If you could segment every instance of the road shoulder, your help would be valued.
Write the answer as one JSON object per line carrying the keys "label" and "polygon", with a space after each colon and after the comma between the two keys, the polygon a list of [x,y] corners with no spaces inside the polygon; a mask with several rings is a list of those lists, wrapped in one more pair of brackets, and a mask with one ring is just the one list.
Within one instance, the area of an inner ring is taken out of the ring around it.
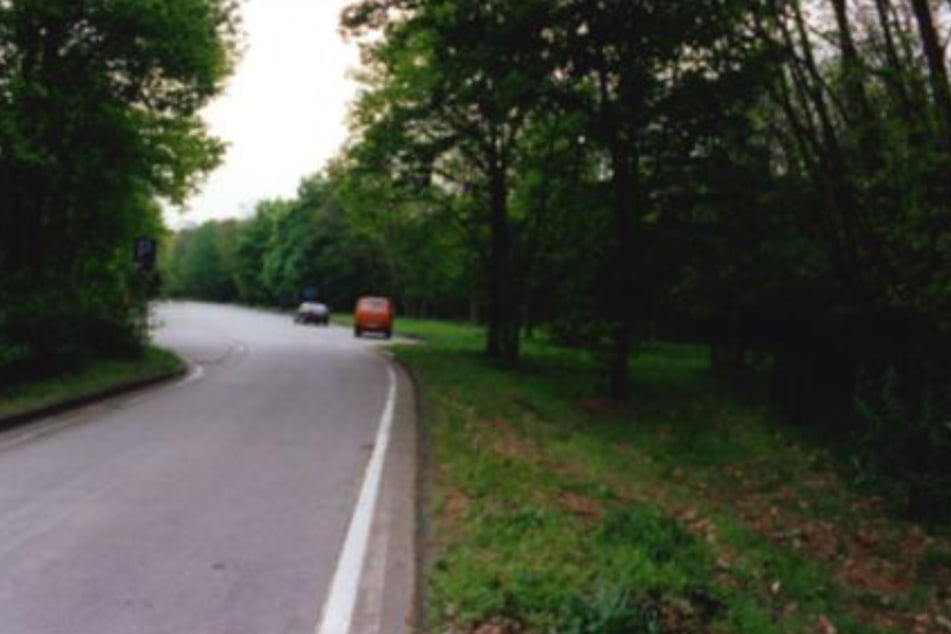
{"label": "road shoulder", "polygon": [[150,348],[143,360],[126,362],[118,361],[103,362],[87,369],[71,375],[23,385],[0,394],[0,432],[23,426],[39,419],[82,407],[109,398],[126,394],[177,378],[185,374],[188,366],[182,359],[170,351],[159,348]]}
{"label": "road shoulder", "polygon": [[415,387],[412,379],[402,365],[391,358],[387,358],[397,377],[397,398],[389,448],[384,465],[380,495],[373,519],[351,634],[403,634],[419,631],[418,588],[418,473],[418,422]]}

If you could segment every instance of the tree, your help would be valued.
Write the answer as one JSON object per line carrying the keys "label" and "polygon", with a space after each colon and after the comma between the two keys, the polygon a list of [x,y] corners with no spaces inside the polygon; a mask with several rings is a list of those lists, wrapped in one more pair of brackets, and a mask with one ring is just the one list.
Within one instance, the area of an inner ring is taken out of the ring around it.
{"label": "tree", "polygon": [[386,38],[365,46],[373,65],[367,75],[372,87],[355,114],[369,148],[375,148],[378,159],[386,158],[388,172],[429,182],[431,174],[456,188],[476,192],[478,223],[487,229],[485,267],[488,308],[487,354],[512,363],[519,356],[520,282],[517,276],[509,203],[513,175],[512,170],[525,123],[540,103],[552,74],[545,30],[546,16],[553,4],[540,0],[521,2],[448,1],[370,0],[353,4],[344,14],[343,26],[357,37],[370,29],[385,28]]}
{"label": "tree", "polygon": [[221,302],[230,302],[238,298],[234,275],[235,263],[235,246],[239,229],[236,221],[208,221],[195,228],[177,233],[173,246],[174,257],[169,264],[170,292],[175,295]]}
{"label": "tree", "polygon": [[167,291],[171,296],[190,297],[214,301],[235,301],[287,308],[299,301],[312,298],[310,293],[339,310],[347,310],[361,294],[393,294],[394,284],[384,249],[346,209],[339,191],[343,186],[337,178],[322,173],[303,179],[294,199],[260,201],[254,216],[246,220],[210,221],[196,228],[179,231],[173,240],[172,255],[163,258],[163,276],[168,279]]}
{"label": "tree", "polygon": [[632,326],[637,313],[650,313],[664,287],[660,268],[651,265],[668,250],[657,247],[658,220],[676,210],[661,206],[661,190],[685,176],[691,164],[704,158],[704,146],[741,117],[751,98],[750,70],[756,70],[757,51],[744,36],[750,22],[748,3],[699,0],[688,2],[657,2],[650,0],[577,0],[561,3],[559,40],[567,87],[564,100],[569,110],[584,113],[588,120],[587,133],[602,154],[605,177],[610,184],[612,227],[603,280],[603,306],[613,325],[609,391],[614,398],[627,399],[629,390],[628,364]]}
{"label": "tree", "polygon": [[[934,20],[928,3],[856,2],[830,1],[828,5],[835,27],[823,41],[816,38],[816,24],[801,1],[765,2],[764,18],[758,25],[760,36],[771,48],[780,68],[769,91],[772,124],[768,129],[777,179],[807,202],[795,219],[797,232],[810,237],[831,265],[826,278],[834,281],[837,293],[799,309],[800,320],[813,324],[810,340],[788,337],[777,345],[777,398],[787,408],[833,400],[840,411],[851,411],[859,377],[874,366],[886,367],[898,363],[907,367],[900,374],[920,386],[951,379],[948,369],[928,371],[929,379],[923,381],[920,372],[936,341],[948,341],[951,309],[951,224],[951,159],[946,102],[949,89],[945,63],[934,58],[937,24],[947,24],[948,6]],[[892,332],[884,346],[879,333]],[[823,342],[836,341],[832,351]]]}
{"label": "tree", "polygon": [[[3,303],[13,307],[4,328],[32,352],[26,356],[48,364],[57,351],[110,347],[102,338],[126,339],[137,302],[121,290],[130,284],[131,260],[129,253],[133,238],[151,226],[156,196],[180,203],[202,175],[217,163],[223,146],[206,133],[197,111],[219,90],[234,58],[237,24],[235,3],[228,0],[184,0],[170,4],[139,0],[14,0],[0,3],[0,186],[5,198],[0,218],[0,257]],[[89,319],[96,336],[67,330],[54,315],[67,303]],[[38,319],[53,327],[52,333],[34,334],[25,322]]]}
{"label": "tree", "polygon": [[273,217],[275,213],[274,205],[279,204],[272,201],[260,201],[256,206],[255,215],[241,224],[236,243],[233,276],[239,301],[253,305],[272,305],[276,299],[271,294],[263,278],[264,261],[274,228]]}

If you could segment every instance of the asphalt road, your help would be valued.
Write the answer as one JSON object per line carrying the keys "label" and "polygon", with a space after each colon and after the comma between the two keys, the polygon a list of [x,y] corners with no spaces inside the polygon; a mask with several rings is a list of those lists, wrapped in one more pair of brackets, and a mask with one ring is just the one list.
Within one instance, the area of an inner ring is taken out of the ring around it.
{"label": "asphalt road", "polygon": [[411,390],[401,373],[391,374],[379,340],[354,339],[349,329],[295,325],[285,316],[231,307],[176,303],[159,307],[157,341],[187,357],[193,368],[185,380],[97,404],[0,435],[0,634],[312,634],[317,630],[380,425],[392,375],[396,376],[396,414],[366,552],[359,566],[360,589],[353,616],[353,632],[403,632],[412,600],[415,443]]}

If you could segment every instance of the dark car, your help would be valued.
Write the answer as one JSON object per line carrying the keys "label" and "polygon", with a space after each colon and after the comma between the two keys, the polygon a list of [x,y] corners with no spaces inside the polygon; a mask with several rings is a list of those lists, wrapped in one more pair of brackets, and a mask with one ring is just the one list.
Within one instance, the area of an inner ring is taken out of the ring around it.
{"label": "dark car", "polygon": [[329,324],[329,309],[325,304],[314,302],[304,302],[298,308],[294,316],[294,322],[306,324],[311,323],[325,326]]}

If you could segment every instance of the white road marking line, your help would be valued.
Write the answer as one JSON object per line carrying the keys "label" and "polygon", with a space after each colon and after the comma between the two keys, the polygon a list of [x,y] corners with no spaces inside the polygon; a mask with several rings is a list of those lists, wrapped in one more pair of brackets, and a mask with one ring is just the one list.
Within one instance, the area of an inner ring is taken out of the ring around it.
{"label": "white road marking line", "polygon": [[387,368],[389,383],[387,397],[370,459],[367,465],[358,499],[353,513],[327,598],[315,634],[349,634],[368,543],[373,516],[379,494],[384,461],[389,442],[395,407],[397,380],[392,368],[388,363]]}
{"label": "white road marking line", "polygon": [[191,371],[176,385],[180,387],[202,379],[204,375],[204,367],[195,363]]}
{"label": "white road marking line", "polygon": [[[86,405],[79,406],[75,412],[67,412],[33,423],[27,423],[22,431],[14,429],[0,434],[0,453],[40,437],[47,436],[66,428],[80,421],[94,409],[102,406],[102,402],[93,402]],[[186,386],[203,378],[205,371],[201,365],[193,364],[186,376],[170,384],[158,387],[144,388],[149,391],[139,396],[125,397],[117,407],[122,409],[154,397],[159,394]],[[124,398],[120,396],[114,398]]]}
{"label": "white road marking line", "polygon": [[159,395],[182,388],[192,383],[200,380],[204,377],[205,371],[203,366],[193,363],[189,363],[189,370],[184,377],[171,383],[151,388],[136,396],[131,396],[123,399],[117,403],[117,409],[127,409],[154,398]]}

